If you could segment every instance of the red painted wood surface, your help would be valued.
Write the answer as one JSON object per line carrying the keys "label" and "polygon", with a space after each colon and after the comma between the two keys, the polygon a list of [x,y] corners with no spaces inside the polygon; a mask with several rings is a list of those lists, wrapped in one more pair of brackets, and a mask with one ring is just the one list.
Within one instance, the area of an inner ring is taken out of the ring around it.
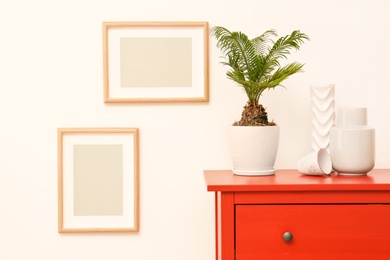
{"label": "red painted wood surface", "polygon": [[221,259],[234,259],[235,246],[234,239],[235,233],[234,228],[235,224],[234,203],[234,194],[231,192],[221,193],[221,209],[219,213],[221,224],[221,231],[220,238],[221,244],[223,248],[221,254]]}
{"label": "red painted wood surface", "polygon": [[[383,206],[371,205],[279,205],[253,206],[241,205],[236,207],[236,260],[245,260],[264,259],[390,259],[390,220],[382,216],[390,216],[390,205]],[[282,235],[286,232],[291,232],[293,236],[292,242],[285,242]]]}
{"label": "red painted wood surface", "polygon": [[330,177],[314,176],[309,176],[301,174],[295,170],[289,170],[277,170],[275,175],[267,176],[242,176],[234,175],[231,170],[208,170],[204,171],[204,175],[208,191],[232,191],[236,192],[243,191],[265,191],[269,190],[273,191],[278,190],[290,191],[317,190],[377,190],[390,190],[390,169],[374,169],[365,176],[340,176],[334,173]]}
{"label": "red painted wood surface", "polygon": [[[278,259],[285,259],[279,253],[287,254],[294,259],[332,259],[390,259],[390,210],[390,169],[374,169],[365,176],[352,177],[333,174],[329,177],[311,176],[302,175],[295,170],[278,170],[274,176],[252,177],[238,176],[233,174],[230,170],[215,170],[203,171],[208,191],[216,192],[216,260]],[[293,243],[287,244],[281,239],[280,231],[288,228],[296,233]],[[270,248],[269,253],[264,259],[262,253]],[[322,237],[315,237],[315,233],[323,233]],[[328,251],[323,248],[334,248]],[[306,218],[314,220],[310,222]]]}

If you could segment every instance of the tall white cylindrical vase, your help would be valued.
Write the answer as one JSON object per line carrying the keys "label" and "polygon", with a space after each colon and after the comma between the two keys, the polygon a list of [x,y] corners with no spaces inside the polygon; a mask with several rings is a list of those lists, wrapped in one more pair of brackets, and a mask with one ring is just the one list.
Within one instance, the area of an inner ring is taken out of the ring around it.
{"label": "tall white cylindrical vase", "polygon": [[320,149],[326,149],[329,153],[330,137],[330,129],[334,126],[335,120],[335,100],[334,102],[335,85],[333,84],[316,85],[312,84],[310,87],[311,107],[312,114],[311,135],[311,146],[313,151],[317,151]]}
{"label": "tall white cylindrical vase", "polygon": [[334,126],[331,130],[330,139],[330,152],[334,171],[335,170],[340,175],[365,175],[374,168],[375,162],[375,129],[371,127],[367,126],[367,108],[339,108],[337,111],[335,128]]}

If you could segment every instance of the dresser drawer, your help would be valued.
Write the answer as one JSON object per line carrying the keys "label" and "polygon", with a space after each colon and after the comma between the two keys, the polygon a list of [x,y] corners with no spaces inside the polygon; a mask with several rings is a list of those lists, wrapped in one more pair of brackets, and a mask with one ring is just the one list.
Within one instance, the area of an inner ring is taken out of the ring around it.
{"label": "dresser drawer", "polygon": [[[235,205],[235,233],[236,237],[235,244],[236,260],[279,259],[349,259],[390,259],[390,205],[386,204],[350,204],[342,205],[337,204],[333,205]],[[285,242],[282,235],[286,232],[290,232],[294,238],[289,242]]]}

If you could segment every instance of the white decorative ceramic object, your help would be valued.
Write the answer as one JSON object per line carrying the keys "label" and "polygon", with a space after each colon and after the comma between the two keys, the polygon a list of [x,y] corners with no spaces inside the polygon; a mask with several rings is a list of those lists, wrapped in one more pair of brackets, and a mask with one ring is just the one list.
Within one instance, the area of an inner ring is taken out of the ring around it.
{"label": "white decorative ceramic object", "polygon": [[298,171],[303,174],[308,175],[321,175],[325,176],[330,175],[330,174],[332,170],[332,163],[331,158],[328,152],[324,149],[318,149],[320,150],[313,151],[298,161],[297,166]]}
{"label": "white decorative ceramic object", "polygon": [[375,162],[375,129],[371,127],[367,126],[367,108],[340,108],[337,112],[336,126],[331,129],[331,135],[330,152],[334,170],[341,175],[365,175],[374,168]]}
{"label": "white decorative ceramic object", "polygon": [[229,131],[229,135],[231,148],[231,152],[233,164],[233,173],[237,175],[249,175],[256,176],[271,175],[275,174],[274,166],[278,149],[279,139],[279,126],[230,126]]}
{"label": "white decorative ceramic object", "polygon": [[351,128],[358,127],[367,127],[367,108],[339,108],[337,112],[336,126],[343,127],[353,127]]}
{"label": "white decorative ceramic object", "polygon": [[335,118],[335,100],[334,102],[335,84],[328,84],[324,85],[310,85],[311,107],[312,112],[311,139],[311,146],[313,151],[317,151],[320,149],[326,149],[329,153],[330,135],[330,129],[334,126]]}

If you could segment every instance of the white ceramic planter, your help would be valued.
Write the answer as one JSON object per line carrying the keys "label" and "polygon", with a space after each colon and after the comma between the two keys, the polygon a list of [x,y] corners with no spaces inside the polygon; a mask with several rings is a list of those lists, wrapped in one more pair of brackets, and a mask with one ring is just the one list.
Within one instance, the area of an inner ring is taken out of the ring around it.
{"label": "white ceramic planter", "polygon": [[247,175],[256,176],[271,175],[275,174],[274,166],[278,149],[280,126],[230,126],[229,130],[229,134],[233,167],[233,173],[237,175]]}

